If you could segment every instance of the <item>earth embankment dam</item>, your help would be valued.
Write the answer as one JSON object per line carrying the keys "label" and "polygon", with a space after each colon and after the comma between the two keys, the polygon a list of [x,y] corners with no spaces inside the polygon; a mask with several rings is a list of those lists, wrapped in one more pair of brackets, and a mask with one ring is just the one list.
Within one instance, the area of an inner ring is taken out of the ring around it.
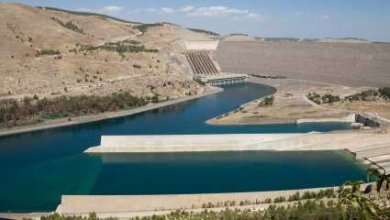
{"label": "earth embankment dam", "polygon": [[364,86],[381,87],[390,85],[390,44],[384,43],[346,43],[324,42],[314,42],[304,41],[300,42],[288,41],[230,41],[222,40],[215,53],[215,57],[224,72],[256,74],[264,75],[281,76],[293,79],[300,79],[338,84],[349,86]]}

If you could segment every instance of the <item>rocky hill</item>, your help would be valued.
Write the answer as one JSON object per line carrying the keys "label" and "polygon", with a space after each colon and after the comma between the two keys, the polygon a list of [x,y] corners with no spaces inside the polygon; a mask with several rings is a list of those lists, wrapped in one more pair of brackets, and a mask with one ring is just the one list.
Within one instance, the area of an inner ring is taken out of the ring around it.
{"label": "rocky hill", "polygon": [[158,96],[164,98],[174,98],[202,92],[203,88],[194,82],[188,74],[181,69],[179,64],[171,61],[175,59],[174,51],[180,50],[178,43],[178,33],[185,32],[195,36],[201,35],[175,25],[168,24],[146,25],[111,19],[107,17],[90,14],[77,14],[64,11],[45,8],[37,8],[19,4],[0,4],[0,78],[0,99],[11,98],[19,98],[25,96],[49,97],[65,95],[107,95],[121,91],[127,91],[136,96]]}

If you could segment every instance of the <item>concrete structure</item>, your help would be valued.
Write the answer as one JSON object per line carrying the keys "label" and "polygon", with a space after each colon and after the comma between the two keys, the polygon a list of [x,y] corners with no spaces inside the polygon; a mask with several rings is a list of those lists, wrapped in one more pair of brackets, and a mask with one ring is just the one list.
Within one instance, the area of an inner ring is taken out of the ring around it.
{"label": "concrete structure", "polygon": [[[315,192],[329,188],[316,188],[312,189],[275,191],[263,192],[237,193],[201,194],[173,195],[157,195],[103,196],[62,196],[61,200],[61,204],[57,207],[56,212],[60,214],[71,215],[83,215],[95,212],[100,217],[121,217],[150,216],[154,214],[167,214],[173,211],[179,210],[196,211],[203,211],[202,207],[207,204],[220,205],[219,209],[226,209],[222,205],[226,202],[234,202],[238,205],[229,208],[248,208],[252,209],[256,207],[260,209],[268,207],[270,204],[255,204],[268,199],[274,199],[281,196],[286,197],[293,195],[297,192],[301,194],[308,191]],[[239,206],[239,203],[244,201],[254,205],[246,206]]]}
{"label": "concrete structure", "polygon": [[350,114],[345,117],[337,118],[316,118],[312,119],[308,118],[295,120],[297,124],[310,123],[330,123],[328,122],[337,123],[354,123],[356,122],[356,118],[355,114]]}
{"label": "concrete structure", "polygon": [[[357,159],[367,163],[371,163],[388,173],[390,172],[390,134],[380,133],[375,130],[368,131],[349,131],[324,133],[290,134],[245,134],[211,135],[169,135],[163,136],[159,135],[149,136],[103,136],[101,140],[101,146],[89,148],[86,152],[91,153],[146,153],[157,152],[161,153],[172,152],[226,151],[276,150],[280,151],[303,150],[347,150],[356,155]],[[287,197],[297,192],[297,190],[239,193],[203,194],[175,195],[146,195],[112,196],[63,196],[61,202],[56,211],[61,214],[74,215],[87,214],[94,211],[101,217],[120,216],[124,217],[143,216],[149,216],[155,214],[166,214],[174,210],[201,211],[204,204],[220,204],[221,207],[210,209],[216,211],[222,207],[224,203],[233,201],[237,204],[242,201],[253,203],[247,208],[256,209],[266,208],[268,204],[258,204],[258,202],[269,198],[273,199],[280,196]],[[304,189],[299,192],[316,191],[320,189]],[[244,208],[241,206],[234,206],[230,208]]]}
{"label": "concrete structure", "polygon": [[390,173],[390,134],[380,133],[374,131],[355,131],[320,133],[294,134],[240,134],[218,135],[169,135],[137,136],[102,136],[100,146],[90,148],[85,151],[88,153],[157,153],[180,152],[199,152],[222,151],[254,151],[265,150],[288,151],[294,150],[307,151],[340,150],[347,150],[355,154],[357,159],[370,161],[375,166],[381,168],[385,173]]}
{"label": "concrete structure", "polygon": [[199,82],[208,85],[215,86],[228,85],[240,83],[243,83],[247,81],[248,77],[246,74],[219,74],[221,75],[209,76],[204,76],[198,75],[200,76],[195,76],[194,79]]}
{"label": "concrete structure", "polygon": [[97,147],[93,147],[86,150],[87,153],[140,153],[163,152],[195,152],[218,151],[229,151],[252,150],[256,150],[256,144],[263,143],[267,143],[280,140],[285,140],[289,138],[301,136],[303,134],[231,134],[227,135],[163,135],[141,136],[101,136],[101,145]]}
{"label": "concrete structure", "polygon": [[377,128],[381,126],[381,120],[373,117],[369,115],[365,114],[356,114],[355,117],[355,122],[360,123],[364,126],[372,127]]}
{"label": "concrete structure", "polygon": [[219,41],[184,41],[186,50],[183,55],[187,58],[188,66],[191,70],[195,80],[199,82],[207,85],[216,86],[231,84],[241,83],[245,82],[248,77],[246,74],[225,74],[221,73],[221,69],[218,64],[218,63],[213,60],[212,55],[212,51],[214,51],[218,48]]}
{"label": "concrete structure", "polygon": [[215,51],[217,48],[219,44],[219,42],[218,40],[212,41],[214,40],[195,40],[193,41],[184,41],[184,45],[186,49],[186,50],[203,51]]}
{"label": "concrete structure", "polygon": [[218,75],[219,73],[217,66],[212,60],[208,51],[188,51],[184,53],[184,54],[187,59],[192,71],[194,75]]}

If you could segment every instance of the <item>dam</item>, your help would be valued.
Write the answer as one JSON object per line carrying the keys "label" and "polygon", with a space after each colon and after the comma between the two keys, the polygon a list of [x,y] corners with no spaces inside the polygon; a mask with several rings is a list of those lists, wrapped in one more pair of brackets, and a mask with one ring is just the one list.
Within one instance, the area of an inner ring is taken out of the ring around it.
{"label": "dam", "polygon": [[[340,184],[347,180],[365,179],[365,172],[349,153],[337,152],[282,152],[244,151],[226,152],[168,153],[162,154],[146,153],[114,153],[110,154],[100,153],[82,153],[91,147],[102,145],[101,137],[112,136],[198,135],[251,134],[300,134],[314,131],[321,132],[351,129],[350,123],[313,123],[243,126],[214,126],[204,122],[209,119],[233,110],[245,103],[271,94],[275,91],[272,87],[249,83],[225,86],[222,92],[186,102],[125,117],[90,123],[14,135],[0,138],[0,165],[2,173],[2,181],[0,181],[0,212],[24,212],[53,211],[60,204],[62,195],[130,195],[247,192],[293,189],[330,186]],[[279,176],[284,176],[288,181],[279,181]],[[302,178],[302,172],[307,173],[306,177]]]}
{"label": "dam", "polygon": [[346,150],[356,155],[356,159],[365,160],[373,163],[371,164],[381,169],[386,173],[390,173],[390,134],[383,133],[378,133],[375,131],[351,131],[349,132],[311,133],[301,134],[240,134],[218,135],[164,135],[142,136],[102,136],[100,146],[88,148],[85,152],[88,153],[98,154],[105,153],[160,153],[185,152],[207,152],[230,151],[318,151],[341,150]]}
{"label": "dam", "polygon": [[247,74],[227,73],[222,72],[221,68],[218,63],[213,59],[213,55],[215,52],[219,44],[219,41],[186,41],[184,44],[186,48],[184,55],[187,61],[189,68],[188,68],[192,73],[194,80],[195,80],[202,84],[213,86],[220,86],[246,82],[248,76]]}

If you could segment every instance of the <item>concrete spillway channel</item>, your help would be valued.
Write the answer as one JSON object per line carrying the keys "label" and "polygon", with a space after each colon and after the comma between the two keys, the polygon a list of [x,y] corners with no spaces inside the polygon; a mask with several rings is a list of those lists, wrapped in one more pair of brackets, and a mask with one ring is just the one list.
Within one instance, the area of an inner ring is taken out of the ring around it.
{"label": "concrete spillway channel", "polygon": [[390,140],[388,143],[384,143],[382,144],[376,145],[371,148],[360,150],[355,152],[356,154],[356,158],[363,160],[366,160],[367,165],[368,164],[370,163],[375,165],[382,170],[387,173],[390,173]]}

